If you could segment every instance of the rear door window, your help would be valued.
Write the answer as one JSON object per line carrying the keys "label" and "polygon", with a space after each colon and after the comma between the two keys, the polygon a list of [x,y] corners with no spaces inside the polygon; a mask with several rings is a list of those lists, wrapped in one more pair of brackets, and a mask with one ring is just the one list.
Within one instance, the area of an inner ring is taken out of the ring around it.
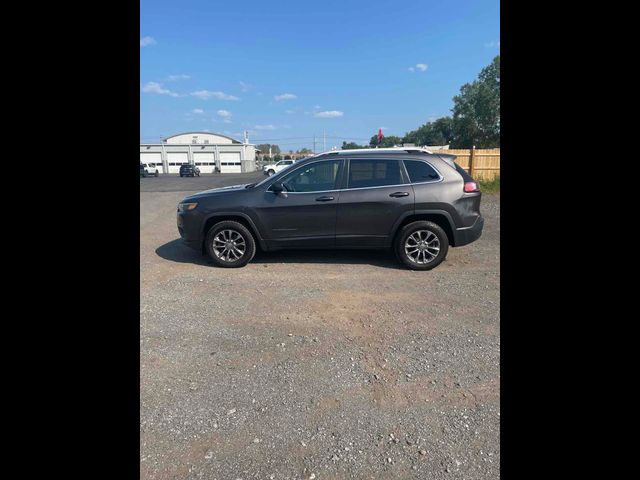
{"label": "rear door window", "polygon": [[399,185],[404,183],[401,176],[399,160],[358,159],[352,159],[350,163],[348,179],[348,188],[365,188],[392,185]]}

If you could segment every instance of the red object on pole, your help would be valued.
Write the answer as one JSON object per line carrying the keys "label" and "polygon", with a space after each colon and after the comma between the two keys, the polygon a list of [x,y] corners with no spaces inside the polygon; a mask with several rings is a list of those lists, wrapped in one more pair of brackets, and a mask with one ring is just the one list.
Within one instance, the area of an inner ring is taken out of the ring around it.
{"label": "red object on pole", "polygon": [[379,127],[378,138],[380,142],[384,137],[383,132],[382,134],[382,129],[380,128]]}

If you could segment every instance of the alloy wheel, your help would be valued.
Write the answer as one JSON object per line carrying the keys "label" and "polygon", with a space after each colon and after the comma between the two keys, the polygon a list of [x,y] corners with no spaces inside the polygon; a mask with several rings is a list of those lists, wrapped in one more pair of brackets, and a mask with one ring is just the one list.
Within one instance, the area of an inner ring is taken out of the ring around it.
{"label": "alloy wheel", "polygon": [[440,242],[436,234],[428,230],[417,230],[410,235],[405,242],[404,249],[405,253],[410,260],[416,264],[423,265],[430,263],[437,257],[440,251]]}
{"label": "alloy wheel", "polygon": [[217,258],[225,262],[234,262],[239,260],[245,255],[246,249],[246,243],[244,237],[238,231],[230,229],[224,229],[216,234],[213,240],[213,245],[212,249]]}

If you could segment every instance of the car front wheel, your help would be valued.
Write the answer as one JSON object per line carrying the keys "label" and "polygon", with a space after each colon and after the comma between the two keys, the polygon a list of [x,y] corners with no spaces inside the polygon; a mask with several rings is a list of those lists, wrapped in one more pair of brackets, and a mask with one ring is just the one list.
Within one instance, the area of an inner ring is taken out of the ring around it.
{"label": "car front wheel", "polygon": [[206,251],[216,266],[227,268],[236,268],[245,266],[254,256],[256,251],[255,241],[250,231],[243,224],[233,221],[222,221],[212,226],[208,232],[206,238]]}
{"label": "car front wheel", "polygon": [[446,233],[439,225],[429,221],[417,221],[409,224],[402,228],[396,237],[394,245],[394,249],[397,256],[404,265],[413,270],[429,270],[434,268],[440,264],[446,257],[448,251],[449,243]]}
{"label": "car front wheel", "polygon": [[269,176],[271,176],[275,174],[275,171],[273,169],[269,169],[267,173],[268,173]]}

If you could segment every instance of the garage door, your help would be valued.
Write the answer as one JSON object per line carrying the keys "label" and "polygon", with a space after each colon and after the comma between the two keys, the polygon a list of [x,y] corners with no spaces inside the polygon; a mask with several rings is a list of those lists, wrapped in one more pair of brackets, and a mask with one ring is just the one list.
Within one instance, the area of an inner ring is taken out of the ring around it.
{"label": "garage door", "polygon": [[140,162],[149,165],[150,169],[149,171],[151,172],[151,169],[157,169],[160,174],[163,173],[162,155],[159,151],[158,153],[140,153]]}
{"label": "garage door", "polygon": [[180,152],[180,153],[171,152],[166,154],[167,156],[169,173],[179,173],[180,167],[183,164],[188,164],[188,153],[184,152],[184,153]]}
{"label": "garage door", "polygon": [[200,170],[201,173],[213,173],[215,168],[215,157],[213,152],[207,153],[204,152],[200,153],[193,153],[194,163]]}
{"label": "garage door", "polygon": [[225,153],[220,153],[221,173],[241,173],[241,161],[240,152],[223,152]]}

